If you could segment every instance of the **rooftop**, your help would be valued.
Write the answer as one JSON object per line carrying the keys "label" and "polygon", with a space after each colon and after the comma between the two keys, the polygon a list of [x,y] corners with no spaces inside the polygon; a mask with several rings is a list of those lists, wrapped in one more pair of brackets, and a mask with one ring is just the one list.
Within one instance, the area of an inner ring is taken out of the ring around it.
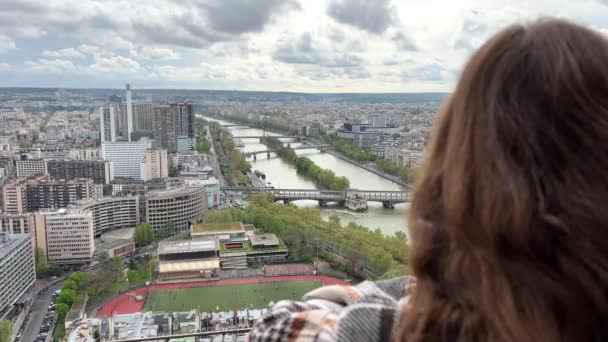
{"label": "rooftop", "polygon": [[200,240],[192,241],[188,240],[186,241],[165,241],[159,243],[159,254],[169,254],[190,253],[195,252],[214,251],[218,249],[216,240],[206,240],[198,241]]}
{"label": "rooftop", "polygon": [[250,240],[253,247],[264,247],[277,246],[279,245],[279,241],[275,234],[260,234],[258,235],[254,235],[250,236]]}
{"label": "rooftop", "polygon": [[240,232],[244,232],[245,230],[242,224],[238,222],[233,222],[229,223],[214,223],[198,224],[192,225],[192,234],[212,234],[225,233]]}
{"label": "rooftop", "polygon": [[0,260],[4,258],[8,254],[16,247],[26,240],[32,236],[29,234],[12,234],[0,233]]}
{"label": "rooftop", "polygon": [[134,235],[135,229],[136,228],[123,228],[125,229],[120,229],[114,230],[104,233],[101,237],[101,241],[105,243],[110,243],[117,240],[132,240]]}

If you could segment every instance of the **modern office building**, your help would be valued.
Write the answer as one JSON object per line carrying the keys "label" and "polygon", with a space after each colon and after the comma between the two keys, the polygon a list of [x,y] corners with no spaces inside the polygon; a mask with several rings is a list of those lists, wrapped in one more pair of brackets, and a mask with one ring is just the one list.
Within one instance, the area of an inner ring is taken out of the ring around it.
{"label": "modern office building", "polygon": [[76,209],[61,209],[50,211],[42,211],[35,213],[36,231],[36,245],[42,257],[45,257],[49,264],[62,265],[78,265],[87,264],[91,262],[94,250],[94,238],[93,215],[91,212],[86,212]]}
{"label": "modern office building", "polygon": [[161,149],[150,149],[145,152],[145,168],[146,172],[145,179],[148,180],[156,178],[163,178],[168,177],[168,167],[167,150]]}
{"label": "modern office building", "polygon": [[114,177],[113,178],[112,161],[96,160],[47,160],[47,167],[48,173],[51,177],[65,179],[86,178],[90,178],[97,184],[110,184]]}
{"label": "modern office building", "polygon": [[43,175],[48,173],[47,166],[45,160],[41,159],[30,159],[28,160],[19,160],[15,161],[16,171],[17,173],[17,177],[28,177],[36,175]]}
{"label": "modern office building", "polygon": [[351,140],[355,146],[362,148],[371,148],[372,146],[388,139],[393,135],[399,133],[399,127],[388,125],[387,120],[385,115],[372,115],[370,118],[369,123],[344,123],[343,127],[337,131],[337,135],[342,138]]}
{"label": "modern office building", "polygon": [[102,144],[105,142],[116,142],[116,126],[115,109],[112,105],[107,107],[99,107],[100,123],[100,140]]}
{"label": "modern office building", "polygon": [[147,139],[142,139],[135,142],[107,142],[102,144],[101,155],[102,159],[112,161],[113,174],[115,178],[129,178],[139,180],[144,180],[146,175],[144,155],[145,157],[145,151],[151,147],[151,141]]}
{"label": "modern office building", "polygon": [[145,221],[151,225],[156,232],[169,226],[174,228],[168,234],[173,235],[190,230],[190,225],[200,222],[207,210],[207,195],[202,187],[178,187],[164,190],[149,191],[146,195],[144,204],[145,210]]}
{"label": "modern office building", "polygon": [[140,200],[139,196],[125,196],[121,197],[105,197],[81,201],[77,203],[76,207],[82,211],[92,213],[93,217],[94,236],[97,237],[110,230],[128,228],[136,228],[139,224],[141,220],[140,211]]}
{"label": "modern office building", "polygon": [[177,152],[177,137],[183,137],[194,138],[194,112],[193,105],[188,103],[170,103],[172,104],[158,106],[154,108],[154,137],[158,147],[166,149],[170,152]]}
{"label": "modern office building", "polygon": [[33,214],[29,213],[18,214],[14,214],[0,213],[0,233],[15,234],[32,234],[35,227]]}
{"label": "modern office building", "polygon": [[126,84],[126,103],[127,109],[126,107],[127,119],[127,135],[126,140],[130,142],[132,141],[133,125],[134,127],[133,121],[132,100],[131,93],[130,84]]}
{"label": "modern office building", "polygon": [[35,257],[32,238],[29,234],[14,234],[0,233],[0,320],[10,317],[11,312],[15,305],[28,291],[32,290],[36,278],[35,265]]}
{"label": "modern office building", "polygon": [[99,160],[100,158],[100,150],[97,148],[91,148],[87,149],[74,149],[70,150],[69,154],[69,158],[73,160]]}

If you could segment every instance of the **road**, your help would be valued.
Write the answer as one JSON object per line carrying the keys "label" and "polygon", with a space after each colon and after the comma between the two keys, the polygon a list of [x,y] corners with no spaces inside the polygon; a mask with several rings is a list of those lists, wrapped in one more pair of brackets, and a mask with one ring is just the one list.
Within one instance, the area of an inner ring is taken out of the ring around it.
{"label": "road", "polygon": [[59,282],[56,284],[52,285],[44,292],[39,295],[33,303],[29,318],[26,326],[22,334],[21,340],[18,342],[32,342],[37,336],[45,315],[46,315],[48,308],[50,304],[53,292],[61,288],[63,282]]}

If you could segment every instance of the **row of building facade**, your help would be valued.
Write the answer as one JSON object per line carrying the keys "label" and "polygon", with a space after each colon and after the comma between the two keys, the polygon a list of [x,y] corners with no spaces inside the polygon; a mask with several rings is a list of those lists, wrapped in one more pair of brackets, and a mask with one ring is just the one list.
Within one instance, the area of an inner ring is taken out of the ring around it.
{"label": "row of building facade", "polygon": [[207,210],[207,202],[208,196],[204,188],[199,186],[195,187],[183,186],[169,189],[150,191],[144,195],[117,197],[90,198],[60,209],[45,209],[30,213],[0,213],[0,226],[3,232],[9,234],[30,234],[34,240],[34,244],[50,264],[61,264],[65,265],[84,264],[90,262],[94,251],[94,239],[107,231],[124,228],[135,228],[142,222],[148,222],[155,232],[169,228],[168,234],[173,235],[189,230],[191,225],[200,222]]}

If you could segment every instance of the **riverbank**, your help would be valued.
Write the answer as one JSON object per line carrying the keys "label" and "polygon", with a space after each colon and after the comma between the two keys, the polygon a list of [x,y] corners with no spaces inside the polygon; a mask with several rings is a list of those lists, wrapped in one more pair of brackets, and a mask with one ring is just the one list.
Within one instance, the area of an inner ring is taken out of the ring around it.
{"label": "riverbank", "polygon": [[406,182],[398,176],[394,176],[387,173],[374,167],[369,166],[357,161],[347,157],[340,153],[334,150],[328,150],[323,153],[327,153],[335,157],[357,166],[368,171],[377,175],[409,189],[409,190],[414,189],[410,183]]}

